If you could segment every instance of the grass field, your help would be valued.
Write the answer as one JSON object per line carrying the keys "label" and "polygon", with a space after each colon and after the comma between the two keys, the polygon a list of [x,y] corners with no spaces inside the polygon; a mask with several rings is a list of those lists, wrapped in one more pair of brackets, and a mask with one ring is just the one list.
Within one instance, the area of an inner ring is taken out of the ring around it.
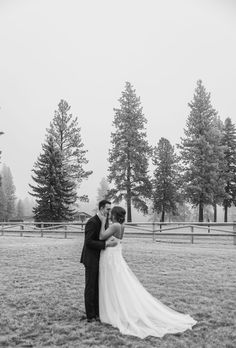
{"label": "grass field", "polygon": [[4,236],[0,238],[0,347],[66,347],[70,348],[105,347],[133,347],[137,348],[152,347],[175,348],[195,347],[236,348],[236,247],[232,244],[211,244],[161,243],[152,242],[149,238],[142,239],[126,238],[123,243],[123,254],[129,265],[149,292],[167,305],[181,312],[188,313],[196,319],[198,323],[193,330],[189,330],[179,335],[166,335],[162,339],[151,337],[142,340],[135,337],[121,335],[118,330],[110,326],[99,323],[88,323],[81,319],[84,313],[83,293],[84,287],[84,270],[79,261],[83,240],[82,236],[71,239],[12,237]]}

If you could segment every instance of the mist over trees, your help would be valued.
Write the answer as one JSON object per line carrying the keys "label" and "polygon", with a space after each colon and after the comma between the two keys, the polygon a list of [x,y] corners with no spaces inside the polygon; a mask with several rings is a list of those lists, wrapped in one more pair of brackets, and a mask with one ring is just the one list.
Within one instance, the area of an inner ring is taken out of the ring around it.
{"label": "mist over trees", "polygon": [[0,174],[1,178],[0,197],[0,220],[3,221],[7,221],[15,216],[15,202],[16,198],[15,193],[15,188],[10,168],[3,164]]}
{"label": "mist over trees", "polygon": [[[1,162],[1,155],[2,151],[0,149],[0,164]],[[1,174],[0,176],[0,188],[1,186]],[[0,137],[3,133],[4,134],[1,130],[0,133]],[[0,204],[1,206],[1,202]]]}
{"label": "mist over trees", "polygon": [[26,217],[31,217],[33,213],[33,208],[35,205],[35,199],[34,201],[33,197],[26,197],[23,199],[21,199],[23,203],[24,213]]}
{"label": "mist over trees", "polygon": [[103,177],[100,182],[100,186],[98,187],[97,194],[97,206],[99,202],[100,201],[107,198],[109,190],[109,184],[106,178],[104,177]]}
{"label": "mist over trees", "polygon": [[32,210],[34,205],[34,201],[29,199],[28,197],[24,199],[17,199],[15,192],[15,187],[12,176],[10,168],[4,164],[0,172],[1,181],[0,188],[0,221],[19,220],[23,220],[23,219],[32,217]]}
{"label": "mist over trees", "polygon": [[16,204],[16,216],[15,214],[16,219],[23,220],[25,216],[25,213],[23,201],[20,199],[19,199]]}
{"label": "mist over trees", "polygon": [[[0,131],[0,136],[4,134],[4,132]],[[1,161],[1,155],[2,151],[0,149],[0,159]],[[0,162],[0,163],[1,163],[2,162]]]}

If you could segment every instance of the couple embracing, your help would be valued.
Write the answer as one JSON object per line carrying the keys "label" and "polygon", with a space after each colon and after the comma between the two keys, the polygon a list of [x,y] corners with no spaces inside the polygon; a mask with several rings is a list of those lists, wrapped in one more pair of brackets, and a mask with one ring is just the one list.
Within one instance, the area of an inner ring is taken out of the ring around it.
{"label": "couple embracing", "polygon": [[[132,335],[142,338],[149,336],[162,337],[166,334],[179,333],[191,328],[197,323],[192,317],[178,312],[166,306],[150,294],[139,281],[129,267],[122,255],[122,242],[124,231],[124,226],[126,210],[119,206],[114,206],[111,210],[111,203],[105,199],[99,202],[99,210],[97,214],[89,219],[85,227],[85,239],[81,257],[81,261],[85,267],[85,291],[84,293],[86,314],[88,322],[99,320],[103,323],[107,323],[119,329],[122,334]],[[108,228],[110,215],[112,223]]]}

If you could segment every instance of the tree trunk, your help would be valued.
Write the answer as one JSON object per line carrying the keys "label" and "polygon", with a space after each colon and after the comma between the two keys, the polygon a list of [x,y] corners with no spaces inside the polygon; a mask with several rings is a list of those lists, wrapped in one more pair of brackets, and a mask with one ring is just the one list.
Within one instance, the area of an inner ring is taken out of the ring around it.
{"label": "tree trunk", "polygon": [[228,208],[226,204],[224,207],[224,222],[227,222],[228,220]]}
{"label": "tree trunk", "polygon": [[[130,173],[131,171],[130,167],[130,163],[127,168],[127,222],[132,222],[131,207],[131,190]],[[129,158],[129,153],[128,156]]]}
{"label": "tree trunk", "polygon": [[204,206],[202,202],[200,202],[199,205],[199,222],[203,222],[204,218],[203,217],[203,208]]}
{"label": "tree trunk", "polygon": [[214,211],[214,222],[217,222],[217,206],[215,203],[213,207]]}
{"label": "tree trunk", "polygon": [[132,222],[131,205],[131,198],[129,197],[127,197],[127,222]]}
{"label": "tree trunk", "polygon": [[163,208],[161,216],[161,222],[164,222],[165,220],[165,212]]}

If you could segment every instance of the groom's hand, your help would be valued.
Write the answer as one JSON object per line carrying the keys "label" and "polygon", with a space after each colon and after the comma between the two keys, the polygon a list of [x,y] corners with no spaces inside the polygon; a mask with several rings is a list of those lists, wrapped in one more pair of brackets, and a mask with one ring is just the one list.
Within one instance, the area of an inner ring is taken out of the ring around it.
{"label": "groom's hand", "polygon": [[107,240],[105,245],[107,246],[105,247],[113,247],[117,245],[118,243],[118,242],[114,237],[113,239]]}

